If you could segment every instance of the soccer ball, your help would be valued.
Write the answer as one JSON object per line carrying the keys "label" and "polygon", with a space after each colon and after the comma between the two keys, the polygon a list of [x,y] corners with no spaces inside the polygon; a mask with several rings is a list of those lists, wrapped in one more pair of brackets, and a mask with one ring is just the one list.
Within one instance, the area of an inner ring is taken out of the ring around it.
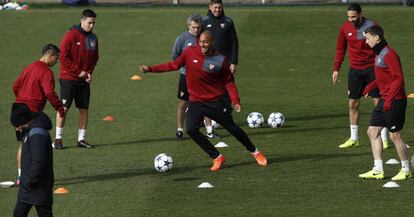
{"label": "soccer ball", "polygon": [[258,112],[253,112],[249,114],[247,118],[248,126],[251,128],[258,128],[262,126],[264,122],[264,119],[262,114]]}
{"label": "soccer ball", "polygon": [[274,112],[270,114],[268,118],[268,125],[272,128],[279,128],[283,127],[285,122],[285,118],[283,114],[279,112]]}
{"label": "soccer ball", "polygon": [[154,168],[159,172],[166,172],[172,169],[173,165],[173,161],[172,157],[164,153],[161,153],[156,156],[154,160]]}

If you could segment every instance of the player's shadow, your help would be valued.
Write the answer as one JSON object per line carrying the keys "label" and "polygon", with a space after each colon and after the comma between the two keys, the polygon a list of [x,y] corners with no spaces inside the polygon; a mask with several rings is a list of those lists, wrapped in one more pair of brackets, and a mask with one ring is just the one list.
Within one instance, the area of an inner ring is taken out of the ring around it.
{"label": "player's shadow", "polygon": [[[154,168],[148,168],[134,169],[126,170],[121,172],[117,172],[104,174],[99,174],[73,177],[56,179],[55,181],[55,185],[70,185],[86,183],[93,182],[98,182],[110,180],[112,181],[122,179],[133,177],[142,176],[147,176],[147,177],[164,175],[165,176],[176,174],[182,174],[189,173],[195,170],[208,168],[208,165],[199,165],[201,166],[183,167],[174,167],[174,173],[164,172],[166,173],[161,173],[157,172]],[[201,179],[201,177],[188,177],[184,178],[175,178],[174,181],[188,181]]]}
{"label": "player's shadow", "polygon": [[127,141],[122,142],[106,143],[99,143],[95,144],[97,147],[102,146],[121,145],[139,144],[142,143],[153,143],[170,141],[171,142],[182,142],[191,139],[188,137],[183,138],[185,139],[179,140],[177,138],[169,137],[165,137],[163,138],[151,138],[139,140]]}
{"label": "player's shadow", "polygon": [[[345,126],[337,127],[325,127],[319,126],[321,127],[303,128],[297,128],[294,126],[289,125],[291,126],[286,126],[282,128],[278,129],[271,128],[265,127],[267,128],[261,128],[253,129],[245,132],[250,136],[251,135],[265,135],[278,134],[308,132],[313,132],[311,131],[319,132],[333,130],[349,128]],[[232,135],[228,133],[225,129],[221,129],[223,130],[217,130],[221,137],[224,138],[228,137],[232,137]],[[220,131],[224,132],[220,134]]]}
{"label": "player's shadow", "polygon": [[370,155],[373,153],[369,152],[365,152],[367,153],[346,153],[326,154],[297,154],[278,156],[280,155],[268,155],[268,162],[276,164],[279,163],[295,161],[309,160],[314,162],[319,161],[321,161],[334,158],[334,159],[347,157],[345,158],[347,158],[355,156],[361,156]]}
{"label": "player's shadow", "polygon": [[122,172],[118,172],[105,174],[99,174],[87,176],[80,176],[68,178],[64,178],[56,179],[55,181],[55,185],[65,185],[80,184],[90,182],[100,181],[111,180],[122,179],[131,177],[142,176],[149,176],[153,175],[154,176],[156,175],[156,171],[152,168],[142,168],[144,169],[139,169],[127,170]]}
{"label": "player's shadow", "polygon": [[[318,132],[346,128],[345,126],[339,127],[325,127],[319,126],[321,127],[303,128],[297,128],[293,126],[287,126],[280,129],[268,128],[260,128],[252,130],[246,132],[249,136],[254,135],[267,135],[284,133],[311,132],[313,131]],[[98,143],[94,145],[97,147],[102,146],[125,145],[152,143],[165,142],[177,142],[177,143],[185,141],[192,141],[186,134],[183,140],[179,140],[175,138],[171,137],[157,138],[153,138],[143,139],[139,140],[125,141],[110,143]],[[233,137],[227,130],[223,129],[219,129],[216,131],[220,134],[220,139],[211,139],[210,141],[214,144],[220,141],[224,138]]]}

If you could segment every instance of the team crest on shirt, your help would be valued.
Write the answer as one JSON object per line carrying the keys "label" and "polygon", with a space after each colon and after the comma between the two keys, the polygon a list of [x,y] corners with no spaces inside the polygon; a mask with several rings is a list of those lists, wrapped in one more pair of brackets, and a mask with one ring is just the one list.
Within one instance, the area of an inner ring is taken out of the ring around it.
{"label": "team crest on shirt", "polygon": [[223,28],[225,27],[225,23],[221,23],[220,25],[222,29]]}
{"label": "team crest on shirt", "polygon": [[348,32],[348,36],[351,37],[352,35],[351,31],[349,34]]}
{"label": "team crest on shirt", "polygon": [[90,47],[93,48],[96,46],[96,41],[95,40],[91,40],[90,43]]}
{"label": "team crest on shirt", "polygon": [[215,67],[215,65],[211,64],[209,66],[210,71],[211,69],[212,71]]}
{"label": "team crest on shirt", "polygon": [[192,43],[191,42],[186,45],[188,46],[192,46]]}
{"label": "team crest on shirt", "polygon": [[198,60],[194,59],[193,62],[194,63],[198,63]]}
{"label": "team crest on shirt", "polygon": [[76,42],[76,45],[80,46],[78,45],[82,44],[80,42]]}

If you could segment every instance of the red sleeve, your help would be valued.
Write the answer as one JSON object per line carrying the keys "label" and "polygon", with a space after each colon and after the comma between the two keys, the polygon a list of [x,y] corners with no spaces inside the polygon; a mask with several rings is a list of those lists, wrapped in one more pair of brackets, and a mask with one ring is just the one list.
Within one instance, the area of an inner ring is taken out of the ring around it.
{"label": "red sleeve", "polygon": [[334,65],[334,71],[339,71],[340,68],[342,64],[346,53],[347,47],[347,43],[346,36],[343,30],[344,28],[344,26],[342,26],[339,32],[339,34],[337,38],[336,53]]}
{"label": "red sleeve", "polygon": [[12,88],[14,93],[15,97],[17,97],[19,89],[20,89],[22,82],[22,77],[24,70],[19,76],[14,83]]}
{"label": "red sleeve", "polygon": [[60,47],[60,63],[63,67],[64,68],[70,71],[77,72],[78,75],[81,71],[81,69],[72,61],[71,56],[71,49],[73,45],[76,41],[75,39],[75,35],[73,31],[71,31],[67,33],[62,40]]}
{"label": "red sleeve", "polygon": [[185,65],[185,61],[186,57],[187,54],[190,49],[185,49],[184,51],[176,60],[161,64],[149,67],[149,72],[160,72],[175,71],[179,69]]}
{"label": "red sleeve", "polygon": [[225,87],[230,97],[231,101],[233,105],[239,104],[240,106],[240,100],[236,84],[235,83],[233,74],[231,73],[229,68],[230,66],[228,59],[226,57],[226,59],[223,64],[222,67],[223,72],[225,81]]}
{"label": "red sleeve", "polygon": [[41,81],[41,85],[44,93],[46,97],[51,104],[55,109],[57,111],[64,108],[56,93],[54,89],[55,87],[55,83],[53,75],[53,73],[50,69],[49,71],[45,72],[43,77]]}
{"label": "red sleeve", "polygon": [[387,55],[386,55],[384,60],[388,67],[391,74],[391,83],[389,87],[388,95],[385,100],[387,102],[391,102],[395,97],[399,91],[400,89],[404,87],[404,79],[400,61],[399,57],[393,52]]}
{"label": "red sleeve", "polygon": [[373,81],[366,86],[363,92],[363,94],[364,96],[370,92],[371,91],[377,88],[378,88],[378,86],[376,82],[376,80]]}

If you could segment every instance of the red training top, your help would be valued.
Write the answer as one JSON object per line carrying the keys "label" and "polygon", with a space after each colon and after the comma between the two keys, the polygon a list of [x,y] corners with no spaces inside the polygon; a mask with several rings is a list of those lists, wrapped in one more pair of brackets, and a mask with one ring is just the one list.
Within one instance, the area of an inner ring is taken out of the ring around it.
{"label": "red training top", "polygon": [[390,109],[392,100],[397,99],[402,99],[406,98],[405,85],[404,78],[399,56],[391,47],[385,46],[381,51],[376,57],[375,64],[375,77],[376,79],[372,82],[365,88],[364,93],[365,94],[374,89],[379,88],[382,100],[384,98],[384,110],[387,111]]}
{"label": "red training top", "polygon": [[372,50],[365,42],[365,38],[363,32],[371,26],[376,25],[375,22],[364,17],[362,23],[356,28],[351,22],[347,21],[341,26],[337,40],[336,54],[333,69],[334,67],[334,71],[339,71],[344,59],[345,54],[348,47],[348,54],[350,62],[350,67],[354,69],[360,70],[368,68],[374,65],[375,55]]}
{"label": "red training top", "polygon": [[85,32],[79,25],[75,25],[70,31],[65,34],[61,42],[60,49],[60,79],[67,80],[83,80],[78,76],[82,70],[92,74],[95,67],[99,58],[98,49],[98,41],[96,35],[91,32]]}
{"label": "red training top", "polygon": [[227,91],[233,104],[233,105],[240,104],[240,101],[237,88],[234,82],[234,78],[229,69],[230,64],[227,58],[217,52],[210,56],[205,56],[201,51],[200,46],[191,46],[186,48],[182,54],[174,61],[169,62],[150,67],[149,68],[149,72],[157,72],[174,71],[184,66],[186,67],[186,79],[189,95],[189,101],[196,102],[210,102],[219,100]]}
{"label": "red training top", "polygon": [[63,106],[54,90],[55,82],[53,72],[46,63],[38,60],[27,66],[22,72],[13,85],[13,91],[16,98],[15,102],[20,103],[24,103],[28,105],[30,111],[35,112],[41,111],[44,109],[47,99],[57,111],[63,112]]}

